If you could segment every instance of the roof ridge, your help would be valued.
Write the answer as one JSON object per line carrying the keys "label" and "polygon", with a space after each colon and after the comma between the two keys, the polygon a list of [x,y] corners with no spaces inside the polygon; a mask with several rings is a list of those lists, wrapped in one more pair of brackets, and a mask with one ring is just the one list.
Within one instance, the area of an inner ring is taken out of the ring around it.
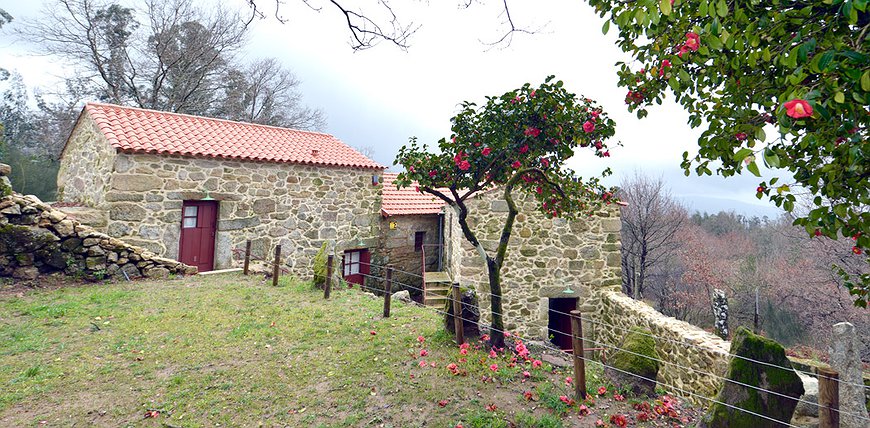
{"label": "roof ridge", "polygon": [[318,131],[311,131],[294,128],[248,122],[197,115],[186,113],[181,113],[131,106],[122,105],[92,101],[88,101],[85,106],[92,105],[117,108],[121,109],[132,110],[154,113],[164,115],[169,115],[193,118],[196,119],[203,119],[211,121],[231,123],[240,125],[251,126],[281,130],[288,130],[303,133],[322,135],[338,140],[334,135]]}

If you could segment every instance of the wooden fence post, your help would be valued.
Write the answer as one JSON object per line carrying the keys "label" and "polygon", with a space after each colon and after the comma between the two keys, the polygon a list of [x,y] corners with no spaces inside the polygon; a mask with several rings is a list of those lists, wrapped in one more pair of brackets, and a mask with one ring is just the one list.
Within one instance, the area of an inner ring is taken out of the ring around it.
{"label": "wooden fence post", "polygon": [[839,375],[836,371],[826,368],[818,368],[818,393],[819,415],[819,428],[838,428],[840,425],[839,402]]}
{"label": "wooden fence post", "polygon": [[280,273],[281,246],[282,245],[276,245],[275,250],[274,262],[273,271],[272,285],[277,287]]}
{"label": "wooden fence post", "polygon": [[465,342],[464,337],[464,328],[462,316],[461,293],[459,283],[453,283],[452,289],[454,316],[454,325],[456,337],[456,342],[461,345]]}
{"label": "wooden fence post", "polygon": [[328,255],[327,260],[327,274],[324,287],[324,299],[329,299],[331,291],[331,285],[333,273],[333,267],[334,255]]}
{"label": "wooden fence post", "polygon": [[244,263],[244,267],[243,271],[244,275],[248,275],[249,273],[249,266],[250,262],[251,248],[252,244],[250,240],[247,240],[246,243],[245,254]]}
{"label": "wooden fence post", "polygon": [[384,318],[390,317],[391,296],[392,292],[392,275],[393,269],[390,267],[386,267],[386,277],[384,291],[384,303],[383,314]]}
{"label": "wooden fence post", "polygon": [[581,319],[581,313],[578,309],[570,311],[572,328],[572,350],[574,362],[574,375],[575,395],[578,401],[584,400],[587,396],[584,351],[583,337]]}

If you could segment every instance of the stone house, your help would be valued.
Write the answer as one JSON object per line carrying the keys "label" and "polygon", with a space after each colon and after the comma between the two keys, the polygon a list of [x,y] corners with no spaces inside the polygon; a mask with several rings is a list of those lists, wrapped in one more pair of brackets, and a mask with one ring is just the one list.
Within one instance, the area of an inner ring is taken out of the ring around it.
{"label": "stone house", "polygon": [[[98,213],[90,223],[99,231],[150,250],[157,255],[198,267],[202,271],[239,266],[246,240],[252,240],[254,259],[271,260],[275,246],[281,244],[284,264],[291,274],[304,278],[311,277],[311,260],[324,242],[330,243],[341,257],[341,272],[348,281],[380,288],[380,282],[368,275],[379,275],[378,266],[390,265],[396,269],[394,278],[422,302],[440,306],[451,281],[475,287],[481,296],[481,321],[489,322],[486,270],[479,256],[464,239],[453,212],[440,200],[410,188],[399,190],[393,184],[397,174],[384,172],[384,167],[327,134],[96,103],[86,104],[63,150],[58,180],[59,202],[87,207]],[[522,212],[518,217],[507,263],[503,271],[505,320],[509,329],[530,337],[559,339],[558,331],[567,331],[567,319],[559,314],[578,307],[596,287],[619,284],[619,210],[610,208],[587,220],[572,222],[543,218],[530,202],[522,201]],[[471,225],[489,251],[495,248],[507,207],[498,191],[491,191],[469,200]],[[73,216],[83,217],[83,213],[68,209]]]}
{"label": "stone house", "polygon": [[381,177],[385,168],[327,134],[90,102],[84,107],[62,152],[58,183],[58,202],[94,208],[105,216],[93,226],[111,236],[148,249],[161,256],[199,267],[199,271],[228,268],[237,264],[246,240],[253,240],[253,257],[271,261],[274,246],[280,244],[287,269],[296,276],[309,277],[311,260],[324,241],[335,242],[352,265],[346,267],[348,274],[356,274],[379,240]]}

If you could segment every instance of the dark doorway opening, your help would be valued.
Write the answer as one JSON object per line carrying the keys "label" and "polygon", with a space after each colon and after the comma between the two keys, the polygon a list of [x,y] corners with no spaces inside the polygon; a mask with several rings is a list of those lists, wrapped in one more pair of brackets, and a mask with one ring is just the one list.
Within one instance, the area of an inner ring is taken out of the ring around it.
{"label": "dark doorway opening", "polygon": [[564,351],[572,351],[573,346],[572,344],[570,311],[577,309],[577,298],[549,298],[548,325],[548,332],[551,342]]}
{"label": "dark doorway opening", "polygon": [[214,269],[215,240],[218,209],[218,201],[198,201],[183,201],[179,253],[179,261],[188,265],[196,266],[200,272],[210,271]]}

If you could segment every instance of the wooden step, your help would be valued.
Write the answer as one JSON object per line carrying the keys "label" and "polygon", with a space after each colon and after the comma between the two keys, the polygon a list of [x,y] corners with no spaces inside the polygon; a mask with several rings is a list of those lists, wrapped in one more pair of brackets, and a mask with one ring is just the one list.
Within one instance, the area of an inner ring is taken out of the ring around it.
{"label": "wooden step", "polygon": [[424,304],[428,306],[432,306],[443,307],[445,306],[449,299],[447,297],[439,296],[438,297],[434,296],[427,296],[424,300]]}

